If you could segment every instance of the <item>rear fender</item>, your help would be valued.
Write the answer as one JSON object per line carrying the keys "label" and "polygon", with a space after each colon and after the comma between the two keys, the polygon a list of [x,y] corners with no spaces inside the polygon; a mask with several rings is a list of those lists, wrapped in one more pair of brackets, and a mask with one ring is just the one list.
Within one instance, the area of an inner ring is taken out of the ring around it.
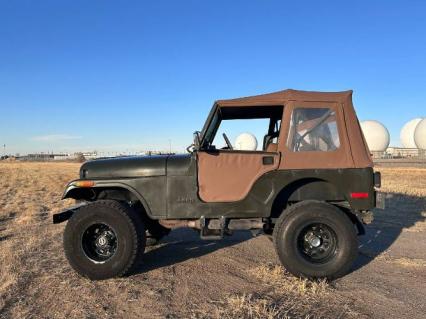
{"label": "rear fender", "polygon": [[292,202],[299,202],[309,200],[314,200],[328,202],[336,206],[346,214],[356,227],[359,235],[365,234],[365,229],[358,217],[350,208],[343,205],[347,199],[332,183],[324,179],[314,178],[307,178],[303,179],[297,180],[283,188],[277,196],[272,207],[271,214],[271,218],[278,218],[287,206],[287,203]]}
{"label": "rear fender", "polygon": [[278,218],[279,216],[287,206],[288,202],[299,202],[307,200],[330,201],[334,201],[345,200],[345,198],[332,183],[320,178],[302,178],[294,181],[282,188],[275,198],[272,206],[271,213],[271,218]]}

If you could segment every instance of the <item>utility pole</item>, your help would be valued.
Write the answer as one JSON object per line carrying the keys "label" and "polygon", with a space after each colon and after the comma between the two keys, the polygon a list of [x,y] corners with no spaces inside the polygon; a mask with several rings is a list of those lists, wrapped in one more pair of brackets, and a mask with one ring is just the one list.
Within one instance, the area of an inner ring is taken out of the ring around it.
{"label": "utility pole", "polygon": [[170,138],[169,140],[169,154],[173,153],[172,152],[171,150],[172,148],[172,142]]}
{"label": "utility pole", "polygon": [[4,144],[3,147],[4,153],[3,151],[5,157],[6,155],[6,144]]}

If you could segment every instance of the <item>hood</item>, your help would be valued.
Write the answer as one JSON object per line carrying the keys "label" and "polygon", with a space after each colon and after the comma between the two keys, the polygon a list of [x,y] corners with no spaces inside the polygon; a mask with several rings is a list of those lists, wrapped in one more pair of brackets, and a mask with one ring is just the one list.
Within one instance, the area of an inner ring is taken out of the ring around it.
{"label": "hood", "polygon": [[109,178],[122,178],[137,177],[160,176],[166,175],[166,164],[169,156],[165,155],[160,155],[158,156],[122,157],[106,159],[99,159],[90,161],[83,164],[80,170],[80,178],[84,179]]}

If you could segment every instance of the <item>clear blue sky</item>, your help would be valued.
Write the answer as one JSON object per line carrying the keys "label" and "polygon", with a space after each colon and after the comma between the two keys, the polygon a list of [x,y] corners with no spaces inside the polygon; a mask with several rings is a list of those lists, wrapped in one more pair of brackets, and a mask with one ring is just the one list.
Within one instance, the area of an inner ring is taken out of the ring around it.
{"label": "clear blue sky", "polygon": [[399,130],[405,122],[412,118],[426,115],[426,5],[424,1],[223,1],[216,0],[172,1],[15,1],[0,0],[0,144],[6,143],[8,152],[55,151],[85,149],[119,151],[153,148],[167,149],[170,138],[174,149],[181,150],[192,141],[192,131],[200,129],[214,100],[263,93],[287,88],[331,91],[353,89],[359,120],[376,119],[388,126],[393,144],[399,144]]}

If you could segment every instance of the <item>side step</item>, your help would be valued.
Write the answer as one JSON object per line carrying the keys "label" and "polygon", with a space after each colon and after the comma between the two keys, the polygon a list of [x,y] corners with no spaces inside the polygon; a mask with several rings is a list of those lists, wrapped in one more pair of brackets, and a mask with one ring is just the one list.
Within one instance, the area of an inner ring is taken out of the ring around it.
{"label": "side step", "polygon": [[261,218],[255,219],[230,219],[223,216],[218,219],[214,219],[206,218],[204,216],[200,218],[200,235],[201,239],[206,240],[218,240],[223,239],[224,235],[231,235],[233,230],[256,230],[263,229],[264,223]]}
{"label": "side step", "polygon": [[228,222],[226,218],[222,216],[220,219],[214,219],[214,220],[203,217],[200,218],[200,238],[203,240],[218,240],[223,239],[225,232],[227,228],[227,222]]}

